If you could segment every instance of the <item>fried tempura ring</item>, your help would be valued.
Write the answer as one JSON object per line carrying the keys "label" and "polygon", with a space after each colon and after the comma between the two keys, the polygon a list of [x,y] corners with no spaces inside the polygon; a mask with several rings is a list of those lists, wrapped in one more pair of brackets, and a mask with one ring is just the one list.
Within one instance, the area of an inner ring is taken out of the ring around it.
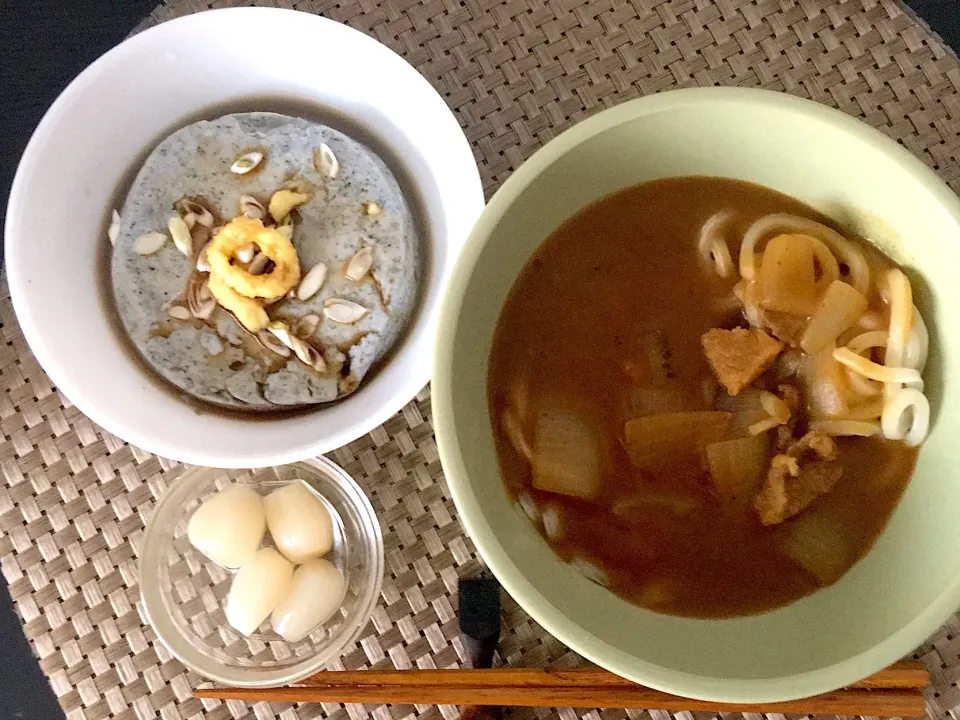
{"label": "fried tempura ring", "polygon": [[211,273],[208,283],[209,290],[218,303],[225,309],[233,313],[241,324],[251,333],[255,333],[266,328],[270,320],[262,305],[258,300],[249,298],[241,295],[228,285],[220,275]]}
{"label": "fried tempura ring", "polygon": [[[207,259],[212,276],[218,276],[237,293],[248,298],[260,298],[273,299],[281,297],[300,281],[300,268],[296,251],[291,241],[275,229],[264,227],[261,220],[241,216],[233,219],[214,237],[207,250]],[[261,275],[252,275],[242,268],[231,264],[231,260],[235,252],[250,243],[255,243],[263,253],[273,261],[275,266],[271,272]]]}

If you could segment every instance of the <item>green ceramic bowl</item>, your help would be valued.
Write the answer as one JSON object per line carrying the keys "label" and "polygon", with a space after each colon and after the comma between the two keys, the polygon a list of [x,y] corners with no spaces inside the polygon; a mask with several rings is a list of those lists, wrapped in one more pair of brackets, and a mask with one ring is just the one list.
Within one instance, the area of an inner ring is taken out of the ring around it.
{"label": "green ceramic bowl", "polygon": [[[754,90],[716,88],[674,91],[630,102],[597,114],[556,138],[533,156],[496,193],[479,220],[459,260],[444,301],[433,378],[433,405],[441,459],[465,528],[504,587],[534,619],[580,654],[620,675],[661,690],[693,698],[740,703],[777,701],[818,694],[856,681],[909,653],[951,615],[960,603],[960,475],[955,468],[960,459],[960,385],[949,382],[949,369],[960,374],[960,320],[949,311],[960,306],[960,201],[921,161],[880,133],[837,111],[786,95]],[[635,183],[677,175],[715,175],[753,181],[804,200],[853,231],[869,237],[909,270],[917,300],[932,331],[932,356],[926,373],[934,423],[908,490],[874,549],[835,585],[780,610],[742,619],[700,620],[659,615],[628,604],[561,563],[506,496],[498,470],[485,395],[488,356],[496,321],[509,289],[532,252],[565,219],[598,198]]]}

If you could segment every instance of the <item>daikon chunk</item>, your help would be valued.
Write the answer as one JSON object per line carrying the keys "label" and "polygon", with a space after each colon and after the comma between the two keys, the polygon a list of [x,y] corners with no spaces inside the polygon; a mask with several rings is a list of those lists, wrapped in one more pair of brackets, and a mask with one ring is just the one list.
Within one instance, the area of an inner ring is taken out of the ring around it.
{"label": "daikon chunk", "polygon": [[546,405],[537,413],[532,464],[533,488],[584,499],[592,499],[598,494],[601,484],[601,470],[600,445],[596,431],[587,416],[568,407],[557,405]]}
{"label": "daikon chunk", "polygon": [[800,347],[807,353],[816,353],[832,345],[843,332],[853,326],[869,305],[867,299],[850,285],[837,279],[828,287],[809,323],[800,342]]}
{"label": "daikon chunk", "polygon": [[830,585],[842,576],[856,560],[854,549],[850,546],[848,534],[839,520],[829,513],[811,510],[796,518],[785,527],[782,539],[782,546],[784,553],[815,576],[823,586]]}
{"label": "daikon chunk", "polygon": [[768,434],[761,434],[713,443],[706,447],[706,457],[714,490],[722,500],[745,504],[749,504],[758,490],[766,472],[770,459]]}
{"label": "daikon chunk", "polygon": [[722,438],[731,418],[731,413],[719,411],[697,411],[691,412],[666,413],[628,420],[624,428],[626,449],[632,464],[638,468],[655,471],[667,469],[675,464],[677,457],[688,457],[701,451],[703,447]]}
{"label": "daikon chunk", "polygon": [[813,313],[818,299],[816,283],[813,246],[809,238],[803,235],[779,235],[769,241],[764,251],[758,278],[758,302],[764,309],[787,313],[808,318]]}

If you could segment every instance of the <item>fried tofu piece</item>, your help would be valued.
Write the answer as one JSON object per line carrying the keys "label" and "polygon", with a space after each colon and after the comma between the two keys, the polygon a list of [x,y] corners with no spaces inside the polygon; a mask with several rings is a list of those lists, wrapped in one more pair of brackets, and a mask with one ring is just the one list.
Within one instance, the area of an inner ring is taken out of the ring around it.
{"label": "fried tofu piece", "polygon": [[762,488],[754,500],[754,506],[762,523],[766,525],[778,524],[804,510],[818,498],[832,490],[842,475],[842,465],[838,457],[838,449],[834,440],[821,432],[811,431],[791,444],[787,451],[774,457]]}
{"label": "fried tofu piece", "polygon": [[811,510],[783,528],[783,533],[780,537],[784,553],[815,576],[822,586],[827,586],[838,580],[853,564],[858,559],[848,523],[825,508],[821,507]]}
{"label": "fried tofu piece", "polygon": [[754,504],[763,525],[778,524],[804,510],[816,499],[832,490],[842,474],[842,467],[839,460],[816,461],[800,468],[795,460],[785,455],[776,455],[773,460],[762,491],[756,496]]}
{"label": "fried tofu piece", "polygon": [[750,436],[721,441],[707,446],[705,452],[707,464],[714,492],[721,500],[749,506],[764,478],[770,458],[769,439],[766,432]]}
{"label": "fried tofu piece", "polygon": [[741,390],[749,385],[771,366],[783,348],[783,343],[771,337],[763,331],[755,328],[750,329],[736,328],[729,330],[715,328],[705,332],[701,339],[706,357],[717,379],[731,396],[736,396]]}
{"label": "fried tofu piece", "polygon": [[788,447],[786,454],[796,459],[800,459],[809,452],[814,453],[818,459],[831,460],[838,458],[839,451],[834,438],[822,432],[813,430],[808,432],[801,438]]}
{"label": "fried tofu piece", "polygon": [[807,318],[790,313],[760,308],[760,320],[775,337],[792,347],[798,347],[808,324]]}
{"label": "fried tofu piece", "polygon": [[786,423],[777,427],[775,431],[775,439],[774,446],[777,453],[785,453],[795,442],[794,433],[798,420],[798,412],[801,402],[800,392],[796,387],[790,384],[778,384],[777,393],[790,410],[790,417]]}
{"label": "fried tofu piece", "polygon": [[788,447],[795,441],[793,436],[794,428],[792,424],[788,422],[788,424],[778,426],[775,430],[775,438],[774,447],[778,454],[785,453]]}

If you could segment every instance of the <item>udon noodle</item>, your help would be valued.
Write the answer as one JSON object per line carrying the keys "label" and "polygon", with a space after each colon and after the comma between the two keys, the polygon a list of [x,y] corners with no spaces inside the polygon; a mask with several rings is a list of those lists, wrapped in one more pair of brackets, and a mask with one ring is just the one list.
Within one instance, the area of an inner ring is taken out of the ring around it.
{"label": "udon noodle", "polygon": [[[929,430],[929,404],[923,392],[922,372],[927,358],[929,337],[921,314],[914,304],[909,280],[903,272],[894,267],[875,280],[879,291],[890,306],[890,322],[885,332],[869,331],[851,338],[846,345],[832,350],[833,357],[845,366],[854,397],[848,399],[851,405],[882,392],[884,400],[882,407],[871,406],[871,416],[842,416],[819,421],[819,428],[831,435],[872,435],[878,427],[888,440],[902,440],[912,447],[921,444]],[[816,221],[787,214],[770,214],[754,222],[744,234],[740,247],[738,267],[741,279],[734,289],[750,325],[757,328],[765,327],[758,304],[758,270],[764,242],[782,235],[804,236],[810,240],[820,276],[817,282],[829,284],[841,279],[840,264],[845,266],[848,283],[863,297],[873,290],[869,266],[861,251],[839,233]],[[699,251],[712,259],[720,276],[729,277],[726,259],[730,258],[729,248],[717,230],[732,219],[732,212],[722,211],[710,217],[701,229]],[[864,356],[865,351],[881,351],[882,360],[876,363]]]}

